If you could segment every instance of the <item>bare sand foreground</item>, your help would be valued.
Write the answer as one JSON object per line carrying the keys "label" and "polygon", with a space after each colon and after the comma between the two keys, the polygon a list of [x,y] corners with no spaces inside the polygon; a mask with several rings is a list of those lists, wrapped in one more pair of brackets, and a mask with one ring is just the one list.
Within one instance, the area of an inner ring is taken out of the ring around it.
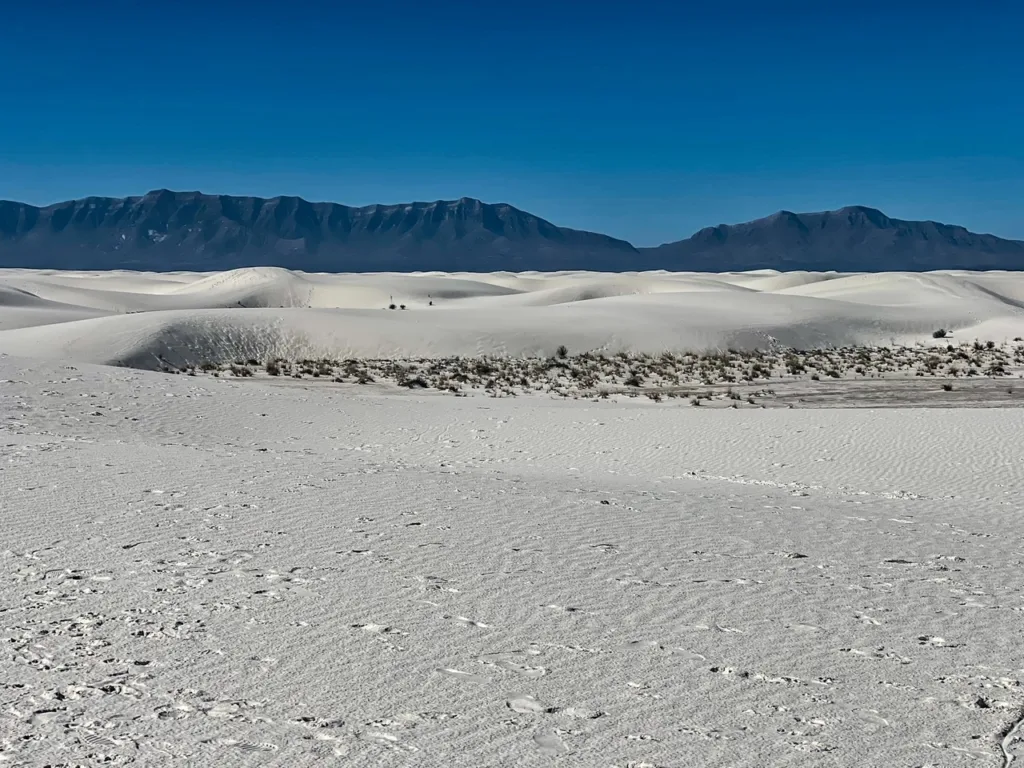
{"label": "bare sand foreground", "polygon": [[[1024,631],[1022,408],[917,408],[679,408],[642,397],[604,399],[458,397],[390,385],[179,375],[99,365],[129,352],[139,364],[168,349],[276,354],[289,343],[300,352],[342,334],[368,354],[386,335],[358,317],[381,318],[405,354],[495,352],[553,304],[516,312],[440,305],[419,310],[213,309],[113,312],[103,282],[137,280],[140,296],[162,279],[167,294],[195,285],[196,277],[98,276],[90,294],[75,276],[7,276],[1,317],[22,327],[0,331],[0,500],[3,577],[0,581],[0,765],[395,766],[1008,766],[1024,760]],[[882,311],[878,291],[862,317],[849,295],[807,315],[787,298],[768,335],[865,333],[865,344],[906,326],[909,344],[940,323],[961,338],[1017,336],[1016,276],[918,276],[949,291],[1005,291],[997,306],[977,294]],[[580,300],[590,327],[537,326],[536,353],[573,339],[633,344],[661,316],[681,333],[715,317],[695,292],[674,294],[671,312],[653,296]],[[715,325],[718,341],[734,341],[741,323],[769,305],[744,288],[735,326]],[[475,327],[431,325],[409,319],[433,310],[480,321]],[[247,315],[277,332],[242,334]],[[76,303],[61,304],[56,287],[68,283]],[[822,287],[852,278],[832,277],[804,284]],[[97,317],[80,319],[86,295]]]}

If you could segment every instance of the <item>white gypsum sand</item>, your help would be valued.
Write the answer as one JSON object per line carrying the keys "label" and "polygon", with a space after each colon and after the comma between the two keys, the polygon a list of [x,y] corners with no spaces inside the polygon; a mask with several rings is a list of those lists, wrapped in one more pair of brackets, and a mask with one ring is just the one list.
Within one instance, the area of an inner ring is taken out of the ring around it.
{"label": "white gypsum sand", "polygon": [[304,274],[277,268],[253,268],[209,275],[0,270],[0,353],[157,369],[164,359],[177,366],[253,358],[401,358],[490,355],[550,355],[562,344],[574,352],[648,352],[778,346],[807,349],[829,346],[930,343],[932,333],[942,327],[957,339],[1008,342],[1024,333],[1024,275],[1017,273],[838,274],[834,273],[640,274],[567,273],[425,274]]}
{"label": "white gypsum sand", "polygon": [[[94,365],[121,359],[157,368],[159,350],[221,351],[227,363],[264,344],[259,360],[280,353],[288,331],[298,360],[331,337],[376,357],[384,337],[401,356],[508,353],[527,325],[537,333],[519,352],[550,355],[561,342],[655,353],[696,322],[715,344],[731,345],[747,321],[778,339],[820,336],[841,344],[865,305],[880,331],[861,342],[886,345],[898,327],[915,329],[895,341],[932,343],[932,327],[949,329],[956,340],[995,338],[970,355],[993,355],[1017,334],[1016,275],[891,276],[949,290],[930,305],[931,286],[902,309],[880,304],[885,276],[460,276],[300,276],[345,291],[360,281],[411,309],[215,309],[208,275],[4,273],[21,318],[35,295],[48,323],[0,332],[0,506],[3,510],[0,685],[0,764],[544,766],[1007,766],[1021,759],[1023,550],[1018,519],[1024,478],[1020,457],[1021,409],[749,409],[676,407],[646,399],[461,398],[379,382],[364,386],[279,377],[187,376]],[[582,299],[560,307],[591,322],[584,329],[527,319],[552,307],[529,303],[543,292],[643,282],[712,286],[704,292]],[[847,298],[817,296],[814,312],[782,308],[795,285],[818,290],[851,279]],[[506,295],[437,299],[445,281],[497,285]],[[733,311],[709,315],[695,297],[735,295]],[[406,294],[428,279],[434,307],[414,306]],[[190,307],[156,303],[189,291],[203,298]],[[994,293],[1004,279],[1003,298],[988,304],[965,285]],[[257,321],[277,328],[278,336],[247,337]],[[676,324],[656,338],[657,318]]]}

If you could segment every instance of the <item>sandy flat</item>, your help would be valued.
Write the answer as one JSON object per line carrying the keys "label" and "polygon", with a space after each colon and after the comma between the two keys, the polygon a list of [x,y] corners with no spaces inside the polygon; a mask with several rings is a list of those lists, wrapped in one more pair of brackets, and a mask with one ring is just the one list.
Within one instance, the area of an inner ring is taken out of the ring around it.
{"label": "sandy flat", "polygon": [[650,352],[691,347],[930,343],[933,328],[1000,344],[1024,333],[1022,277],[1014,273],[677,275],[673,274],[309,275],[278,270],[244,270],[216,275],[0,271],[0,547],[4,576],[0,583],[0,765],[393,766],[599,766],[673,768],[696,766],[1011,766],[1024,758],[1024,629],[1022,408],[1012,379],[960,377],[948,392],[927,377],[779,382],[750,409],[723,398],[698,407],[643,398],[459,397],[377,381],[364,385],[259,374],[250,378],[168,375],[144,368],[275,356],[549,355],[556,349]]}
{"label": "sandy flat", "polygon": [[1024,577],[1019,518],[1024,472],[1019,449],[1024,410],[669,410],[650,403],[459,398],[367,388],[302,388],[0,357],[0,485],[5,525],[0,610],[5,652],[0,659],[0,756],[6,764],[525,766],[1003,766],[1020,747],[1008,733],[1024,711],[1021,615]]}

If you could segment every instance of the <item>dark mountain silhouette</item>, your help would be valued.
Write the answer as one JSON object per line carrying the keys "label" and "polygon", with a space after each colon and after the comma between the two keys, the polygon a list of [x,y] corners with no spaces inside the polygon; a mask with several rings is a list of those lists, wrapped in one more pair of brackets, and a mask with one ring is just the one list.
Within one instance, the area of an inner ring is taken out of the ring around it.
{"label": "dark mountain silhouette", "polygon": [[892,219],[871,208],[853,207],[831,212],[803,214],[783,212],[750,223],[704,229],[687,240],[644,249],[604,235],[564,228],[506,204],[489,204],[473,199],[353,208],[335,203],[311,203],[298,197],[254,198],[159,190],[140,197],[118,198],[93,197],[42,207],[0,200],[0,267],[71,269],[105,269],[218,271],[246,266],[278,266],[307,271],[507,271],[580,269],[619,271],[659,269],[717,271],[760,269],[860,271],[954,269],[1024,269],[1024,243],[971,233],[962,227]]}
{"label": "dark mountain silhouette", "polygon": [[723,271],[765,269],[826,271],[923,271],[941,269],[1024,269],[1024,242],[1003,239],[990,235],[972,233],[964,228],[928,221],[907,221],[890,218],[877,209],[855,206],[834,211],[802,214],[783,211],[768,217],[737,225],[722,225],[704,229],[687,239],[653,248],[641,249],[645,259],[701,271]]}
{"label": "dark mountain silhouette", "polygon": [[159,190],[140,197],[79,199],[42,208],[11,202],[0,202],[0,266],[75,269],[201,270],[212,271],[248,266],[279,266],[308,271],[536,270],[562,268],[620,269],[638,254],[630,243],[598,234],[563,228],[506,204],[488,204],[472,199],[355,208],[333,203],[311,203],[298,197],[259,198],[205,195],[200,193]]}

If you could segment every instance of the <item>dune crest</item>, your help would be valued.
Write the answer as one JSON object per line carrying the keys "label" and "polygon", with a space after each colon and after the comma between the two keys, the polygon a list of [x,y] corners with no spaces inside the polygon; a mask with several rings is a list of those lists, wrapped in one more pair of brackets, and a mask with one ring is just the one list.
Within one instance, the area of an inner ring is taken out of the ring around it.
{"label": "dune crest", "polygon": [[636,352],[745,348],[904,344],[930,340],[932,332],[941,327],[964,339],[1004,341],[1024,334],[1024,274],[1008,272],[865,273],[861,274],[762,271],[742,273],[369,273],[347,274],[303,273],[276,267],[252,267],[216,273],[71,272],[0,270],[0,353],[157,369],[164,360],[176,365],[271,357],[407,357],[550,354],[563,343],[573,351]]}

